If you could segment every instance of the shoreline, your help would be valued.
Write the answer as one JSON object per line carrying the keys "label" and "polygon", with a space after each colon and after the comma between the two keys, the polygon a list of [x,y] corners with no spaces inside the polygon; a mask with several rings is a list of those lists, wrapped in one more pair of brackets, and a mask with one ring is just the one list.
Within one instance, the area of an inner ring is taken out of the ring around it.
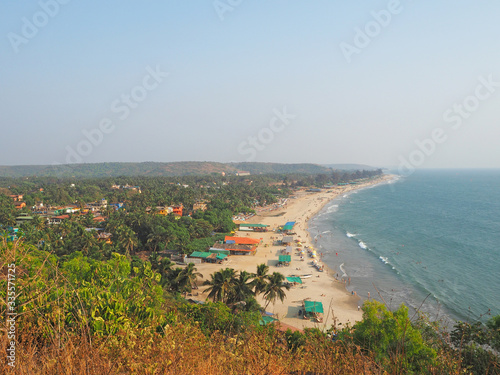
{"label": "shoreline", "polygon": [[[234,235],[262,239],[261,243],[257,248],[255,255],[231,255],[228,261],[222,264],[201,263],[196,265],[198,271],[203,275],[203,279],[199,281],[199,285],[213,273],[227,267],[240,271],[255,272],[258,264],[264,263],[269,266],[269,274],[276,272],[282,273],[285,277],[294,274],[312,274],[313,276],[304,280],[302,286],[293,287],[286,293],[286,297],[283,302],[278,300],[275,304],[269,304],[266,310],[270,312],[283,323],[298,329],[309,328],[318,328],[324,331],[332,326],[343,326],[347,324],[352,324],[362,319],[362,312],[359,308],[362,304],[361,297],[348,291],[346,283],[335,279],[335,271],[328,267],[319,259],[320,263],[325,267],[325,272],[319,272],[310,264],[310,259],[300,260],[294,249],[289,267],[277,267],[278,255],[283,246],[273,246],[273,237],[281,236],[273,231],[288,221],[296,221],[294,239],[300,239],[303,246],[309,246],[315,248],[315,243],[309,230],[308,221],[318,214],[327,204],[342,194],[387,182],[392,179],[393,175],[383,175],[377,178],[358,185],[352,185],[340,186],[319,192],[308,192],[304,190],[297,191],[294,197],[289,198],[283,206],[275,210],[270,211],[264,210],[259,212],[248,220],[247,223],[260,223],[269,225],[269,232],[238,232]],[[302,301],[306,299],[322,302],[324,309],[323,322],[318,323],[299,317]],[[261,296],[256,297],[261,306],[267,305]],[[206,293],[201,292],[199,298],[206,299]],[[205,286],[200,286],[200,291],[204,290]]]}

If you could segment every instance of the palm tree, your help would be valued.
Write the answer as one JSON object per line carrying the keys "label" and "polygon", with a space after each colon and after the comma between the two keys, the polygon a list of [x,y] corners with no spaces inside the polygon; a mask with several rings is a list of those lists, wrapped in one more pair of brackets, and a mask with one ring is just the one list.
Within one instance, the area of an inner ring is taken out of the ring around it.
{"label": "palm tree", "polygon": [[267,284],[267,280],[269,276],[268,274],[269,268],[270,267],[265,264],[261,264],[257,266],[257,272],[258,273],[254,274],[252,283],[253,285],[255,295],[257,295],[263,293]]}
{"label": "palm tree", "polygon": [[179,292],[184,292],[185,294],[191,292],[193,287],[196,283],[196,279],[199,277],[203,277],[202,273],[198,273],[194,263],[189,263],[187,267],[183,269],[178,275],[175,280],[176,288]]}
{"label": "palm tree", "polygon": [[168,232],[162,227],[158,225],[151,227],[151,232],[148,234],[147,239],[147,243],[152,250],[156,251],[158,244],[162,242],[167,242],[167,240],[169,236]]}
{"label": "palm tree", "polygon": [[133,252],[134,248],[134,247],[138,245],[138,240],[135,233],[129,228],[125,226],[120,226],[122,227],[119,227],[117,232],[118,236],[118,242],[121,247],[125,249],[125,253],[128,257]]}
{"label": "palm tree", "polygon": [[38,215],[34,215],[32,220],[31,223],[36,230],[41,230],[45,228],[46,221],[41,217]]}
{"label": "palm tree", "polygon": [[277,299],[280,299],[283,303],[283,301],[286,296],[286,294],[283,289],[289,290],[290,286],[284,283],[285,276],[277,272],[275,272],[267,278],[269,281],[264,291],[264,299],[268,301],[264,309],[266,309],[270,302],[275,303]]}
{"label": "palm tree", "polygon": [[249,296],[255,295],[252,289],[252,281],[249,281],[252,277],[254,275],[245,271],[240,271],[239,277],[234,280],[233,291],[228,299],[228,303],[235,303],[247,300]]}
{"label": "palm tree", "polygon": [[94,236],[88,232],[84,231],[79,234],[80,238],[80,242],[82,251],[85,255],[88,255],[89,251],[89,249],[93,247],[94,246],[96,242]]}
{"label": "palm tree", "polygon": [[211,275],[211,280],[207,280],[202,284],[211,286],[203,291],[210,291],[208,297],[208,298],[212,298],[214,302],[219,301],[226,303],[228,299],[231,295],[233,291],[235,276],[235,269],[228,268],[218,271]]}

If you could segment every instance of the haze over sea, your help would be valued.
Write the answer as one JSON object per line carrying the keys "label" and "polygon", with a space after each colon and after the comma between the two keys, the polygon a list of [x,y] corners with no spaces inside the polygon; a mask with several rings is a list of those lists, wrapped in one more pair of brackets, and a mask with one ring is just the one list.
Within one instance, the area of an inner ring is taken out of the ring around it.
{"label": "haze over sea", "polygon": [[316,248],[324,254],[323,261],[340,276],[351,280],[348,291],[354,290],[364,299],[371,297],[381,301],[374,284],[389,307],[394,310],[403,302],[412,309],[422,306],[421,310],[430,314],[431,318],[449,317],[462,320],[489,319],[488,308],[493,316],[500,313],[500,170],[420,170],[407,177],[400,177],[390,183],[361,190],[341,197],[327,204],[321,212],[310,221],[310,231],[313,238],[317,238]]}

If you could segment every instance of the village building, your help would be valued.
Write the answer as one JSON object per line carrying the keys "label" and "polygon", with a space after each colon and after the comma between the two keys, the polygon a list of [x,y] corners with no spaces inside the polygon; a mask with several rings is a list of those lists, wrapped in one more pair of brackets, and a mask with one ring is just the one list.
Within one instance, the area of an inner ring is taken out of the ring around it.
{"label": "village building", "polygon": [[26,203],[24,202],[18,201],[14,201],[14,205],[16,209],[22,209],[22,208],[26,207]]}
{"label": "village building", "polygon": [[48,224],[52,225],[56,225],[60,224],[63,220],[65,220],[69,219],[69,215],[59,215],[57,216],[53,216],[48,219]]}

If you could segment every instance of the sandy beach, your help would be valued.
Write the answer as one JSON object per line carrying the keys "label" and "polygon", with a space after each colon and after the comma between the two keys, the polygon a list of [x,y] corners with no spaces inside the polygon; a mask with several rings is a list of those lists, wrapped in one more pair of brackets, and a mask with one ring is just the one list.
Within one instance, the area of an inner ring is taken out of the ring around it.
{"label": "sandy beach", "polygon": [[[259,223],[269,225],[269,232],[246,232],[236,231],[235,236],[256,238],[263,239],[254,255],[232,255],[222,264],[203,263],[195,266],[204,277],[199,282],[200,292],[207,288],[200,285],[205,280],[210,279],[211,274],[223,268],[229,267],[239,271],[243,270],[254,273],[258,264],[264,263],[269,266],[269,273],[280,272],[285,276],[311,274],[311,278],[303,279],[303,284],[293,287],[286,293],[286,297],[283,302],[278,300],[275,304],[270,303],[266,310],[271,313],[283,323],[299,329],[315,327],[325,331],[334,324],[341,327],[348,323],[352,324],[362,319],[362,311],[357,309],[362,303],[359,297],[346,291],[344,282],[336,279],[334,274],[325,266],[324,272],[318,272],[311,264],[311,259],[306,255],[302,262],[294,244],[292,254],[292,260],[289,266],[277,267],[279,255],[284,246],[273,246],[274,239],[283,237],[274,230],[290,221],[296,221],[293,239],[300,239],[303,246],[315,247],[314,240],[310,238],[308,230],[308,220],[318,213],[327,203],[339,195],[371,185],[379,184],[392,178],[385,175],[362,184],[341,186],[332,189],[315,192],[298,191],[284,206],[278,209],[261,211],[246,222],[254,224]],[[304,319],[299,314],[304,299],[322,302],[324,309],[323,322],[319,323]],[[262,296],[258,296],[258,301],[263,306],[267,305]],[[206,299],[207,293],[199,293],[198,299]]]}

